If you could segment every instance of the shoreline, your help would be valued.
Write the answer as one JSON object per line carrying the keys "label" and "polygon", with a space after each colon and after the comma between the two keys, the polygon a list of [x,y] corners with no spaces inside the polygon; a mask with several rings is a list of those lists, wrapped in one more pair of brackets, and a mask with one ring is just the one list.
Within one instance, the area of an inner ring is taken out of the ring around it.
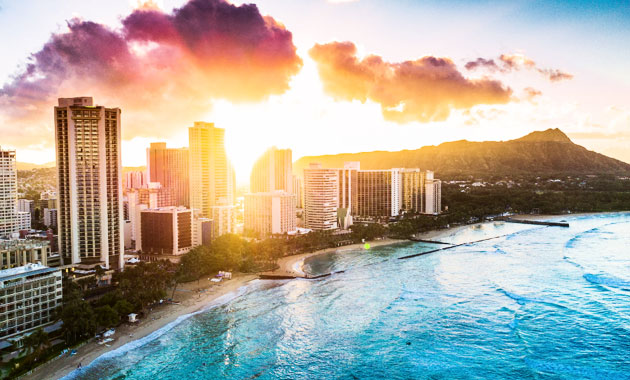
{"label": "shoreline", "polygon": [[[131,325],[124,323],[116,328],[115,339],[110,346],[100,345],[93,340],[76,349],[77,353],[72,356],[65,356],[55,359],[35,368],[32,373],[21,377],[27,379],[49,379],[52,372],[54,378],[62,378],[73,372],[79,363],[86,367],[100,357],[131,342],[138,341],[161,329],[181,317],[201,311],[215,300],[223,296],[236,291],[251,281],[258,278],[258,274],[235,274],[233,279],[216,285],[205,279],[178,285],[175,298],[181,305],[169,304],[159,305],[146,316],[139,324]],[[335,248],[328,248],[306,253],[284,257],[278,260],[279,269],[262,273],[267,274],[300,277],[307,277],[303,267],[306,259],[328,253],[358,250],[363,248],[364,242]],[[422,239],[438,239],[454,235],[465,229],[478,225],[488,223],[494,223],[494,221],[487,221],[478,223],[461,225],[423,232],[416,236]],[[560,215],[513,215],[514,219],[535,220],[565,219],[583,216],[608,213],[577,213]],[[403,243],[411,240],[385,238],[385,239],[369,241],[371,248]]]}
{"label": "shoreline", "polygon": [[223,296],[236,291],[252,280],[256,279],[258,275],[250,274],[235,274],[233,279],[215,285],[207,279],[200,280],[198,285],[196,281],[178,285],[174,299],[181,304],[165,304],[157,306],[143,319],[136,325],[124,323],[117,327],[113,337],[115,340],[108,346],[104,344],[100,345],[93,339],[76,350],[76,354],[72,356],[64,355],[35,368],[32,373],[23,376],[24,379],[50,379],[52,374],[57,379],[67,376],[76,370],[80,362],[82,367],[86,367],[103,355],[120,348],[129,343],[140,340],[174,322],[180,317],[201,311],[212,302]]}

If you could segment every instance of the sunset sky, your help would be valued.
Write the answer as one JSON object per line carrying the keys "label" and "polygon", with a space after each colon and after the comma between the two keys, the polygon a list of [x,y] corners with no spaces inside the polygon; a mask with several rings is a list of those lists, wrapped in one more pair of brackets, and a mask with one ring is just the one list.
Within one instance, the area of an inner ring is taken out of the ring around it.
{"label": "sunset sky", "polygon": [[18,161],[38,163],[54,161],[53,107],[58,97],[93,96],[96,103],[123,109],[123,165],[128,166],[145,165],[145,149],[152,141],[167,141],[172,148],[188,145],[187,128],[195,121],[208,121],[226,129],[226,147],[240,180],[247,180],[253,161],[271,145],[292,149],[294,159],[307,155],[378,150],[412,149],[454,140],[508,140],[539,129],[560,128],[577,144],[630,163],[630,6],[627,1],[606,2],[576,1],[513,1],[501,3],[488,1],[260,0],[253,5],[219,0],[161,1],[140,4],[136,1],[0,1],[0,145],[18,149]]}

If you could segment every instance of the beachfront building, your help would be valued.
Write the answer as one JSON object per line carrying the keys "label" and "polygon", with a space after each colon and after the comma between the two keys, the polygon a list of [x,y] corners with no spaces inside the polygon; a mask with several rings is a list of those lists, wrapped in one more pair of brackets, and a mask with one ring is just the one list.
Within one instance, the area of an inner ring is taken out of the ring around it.
{"label": "beachfront building", "polygon": [[338,169],[331,169],[323,168],[321,164],[313,163],[304,169],[304,199],[305,203],[304,212],[304,226],[309,229],[318,230],[337,229],[337,210],[339,207],[339,176]]}
{"label": "beachfront building", "polygon": [[8,238],[18,231],[16,220],[17,194],[17,178],[16,155],[15,150],[4,150],[0,147],[0,238]]}
{"label": "beachfront building", "polygon": [[402,186],[401,192],[402,202],[402,208],[403,212],[418,213],[424,213],[425,207],[423,200],[425,184],[425,173],[417,168],[410,169],[408,168],[400,169]]}
{"label": "beachfront building", "polygon": [[361,170],[357,172],[357,185],[356,198],[357,206],[355,215],[363,217],[389,217],[399,215],[402,204],[402,192],[401,169],[390,169],[388,170]]}
{"label": "beachfront building", "polygon": [[193,220],[193,247],[201,245],[209,245],[214,237],[214,222],[212,219],[200,217],[195,217]]}
{"label": "beachfront building", "polygon": [[294,195],[283,191],[275,191],[273,192],[264,192],[249,194],[245,195],[244,214],[244,226],[245,230],[253,231],[263,237],[273,234],[282,234],[291,232],[297,229],[295,206],[296,201]]}
{"label": "beachfront building", "polygon": [[167,148],[165,142],[150,143],[150,148],[147,149],[147,166],[148,182],[155,182],[160,183],[163,188],[171,189],[173,193],[173,206],[180,206],[189,207],[190,203],[189,198],[190,185],[189,180],[189,158],[190,154],[188,148]]}
{"label": "beachfront building", "polygon": [[124,265],[122,186],[121,145],[121,108],[107,108],[103,106],[94,106],[92,97],[78,97],[76,98],[60,98],[54,110],[56,147],[56,158],[58,174],[58,208],[57,206],[59,251],[64,264],[102,265],[108,268],[122,269]]}
{"label": "beachfront building", "polygon": [[50,255],[50,245],[48,241],[44,240],[22,239],[12,239],[10,240],[0,240],[0,270],[8,269],[25,265],[29,263],[40,263],[43,265],[48,265],[48,259]]}
{"label": "beachfront building", "polygon": [[140,212],[140,237],[136,242],[136,246],[141,252],[141,258],[148,261],[167,259],[175,262],[179,261],[179,256],[188,252],[193,246],[193,216],[191,210],[183,207],[164,207],[166,208],[149,209],[145,209]]}
{"label": "beachfront building", "polygon": [[197,216],[212,218],[214,206],[232,206],[234,202],[234,192],[235,184],[234,171],[227,157],[224,145],[224,138],[225,130],[214,126],[215,123],[195,122],[193,127],[189,127],[189,196],[190,207]]}
{"label": "beachfront building", "polygon": [[425,188],[425,214],[439,214],[441,211],[441,181],[434,178],[434,173],[430,171],[426,171]]}
{"label": "beachfront building", "polygon": [[28,332],[51,323],[55,320],[56,310],[62,303],[62,274],[60,269],[50,268],[40,264],[29,264],[22,266],[8,269],[0,270],[0,340]]}

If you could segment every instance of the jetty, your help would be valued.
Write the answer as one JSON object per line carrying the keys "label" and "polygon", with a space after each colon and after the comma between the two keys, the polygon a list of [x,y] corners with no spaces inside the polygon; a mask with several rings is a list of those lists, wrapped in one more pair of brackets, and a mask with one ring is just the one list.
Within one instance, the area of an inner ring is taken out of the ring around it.
{"label": "jetty", "polygon": [[451,243],[444,242],[431,240],[423,239],[412,237],[410,237],[409,240],[416,242],[420,242],[433,244],[446,245],[451,245]]}
{"label": "jetty", "polygon": [[514,223],[526,224],[535,225],[552,226],[559,227],[563,227],[567,228],[570,226],[569,223],[565,222],[558,222],[544,221],[528,220],[518,219],[506,218],[503,222]]}

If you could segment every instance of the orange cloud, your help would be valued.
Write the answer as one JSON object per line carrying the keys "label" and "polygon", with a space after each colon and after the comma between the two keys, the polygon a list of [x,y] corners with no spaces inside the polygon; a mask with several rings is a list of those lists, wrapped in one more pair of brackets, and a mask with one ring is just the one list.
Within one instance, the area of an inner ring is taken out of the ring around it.
{"label": "orange cloud", "polygon": [[356,46],[351,42],[335,42],[327,44],[317,44],[309,50],[310,55],[317,63],[319,74],[326,92],[335,98],[349,101],[356,100],[363,102],[369,99],[380,104],[385,119],[401,123],[416,121],[423,122],[440,121],[447,120],[452,109],[468,109],[477,104],[501,104],[509,102],[513,91],[498,81],[487,79],[472,80],[464,77],[450,59],[427,56],[416,60],[397,63],[386,62],[380,56],[372,55],[360,60],[356,55]]}
{"label": "orange cloud", "polygon": [[[67,32],[53,35],[41,50],[31,55],[28,66],[0,90],[0,118],[10,125],[48,124],[57,97],[93,95],[98,103],[123,108],[123,132],[127,137],[139,135],[155,135],[156,128],[164,137],[178,128],[184,128],[197,118],[207,112],[215,99],[225,99],[235,102],[253,102],[262,100],[273,94],[283,94],[289,87],[289,80],[301,69],[302,61],[297,55],[291,32],[271,17],[262,16],[254,4],[234,5],[224,0],[191,0],[182,7],[166,13],[153,6],[141,6],[122,20],[122,29],[114,29],[98,23],[76,19],[69,20]],[[13,140],[10,135],[5,142],[18,145],[29,136],[15,133]]]}

